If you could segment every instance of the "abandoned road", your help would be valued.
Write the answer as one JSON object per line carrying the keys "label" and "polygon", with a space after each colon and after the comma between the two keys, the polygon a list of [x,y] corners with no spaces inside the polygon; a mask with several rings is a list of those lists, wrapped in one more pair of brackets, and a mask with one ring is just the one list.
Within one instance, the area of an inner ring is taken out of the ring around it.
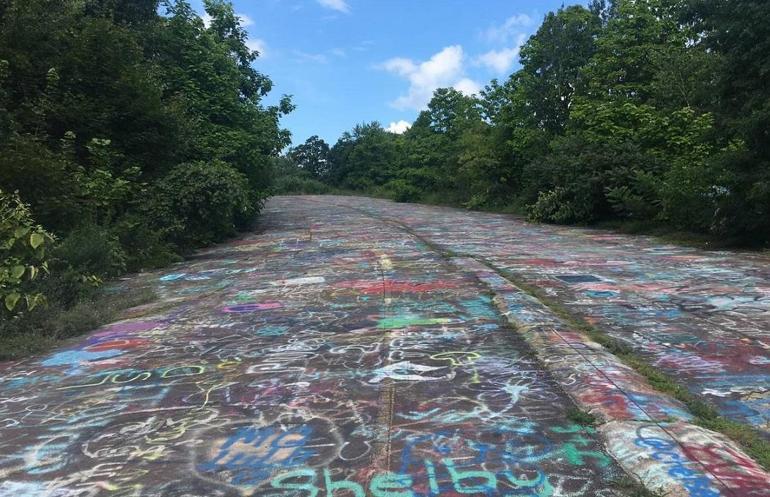
{"label": "abandoned road", "polygon": [[44,356],[0,365],[0,497],[173,496],[377,497],[496,496],[640,496],[642,487],[669,496],[770,496],[770,475],[725,436],[700,427],[685,405],[654,389],[645,378],[581,332],[567,314],[592,325],[711,404],[726,418],[751,425],[770,439],[770,258],[760,254],[701,251],[603,231],[528,224],[509,216],[354,197],[275,197],[266,205],[259,231],[207,250],[162,272],[136,275],[113,288],[117,293],[150,286],[160,296],[155,302],[127,311],[125,317]]}

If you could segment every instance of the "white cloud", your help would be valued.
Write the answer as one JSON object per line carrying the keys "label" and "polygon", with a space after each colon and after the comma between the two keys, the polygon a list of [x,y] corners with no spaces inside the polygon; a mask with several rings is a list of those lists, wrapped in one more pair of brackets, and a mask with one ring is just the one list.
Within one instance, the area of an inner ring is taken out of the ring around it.
{"label": "white cloud", "polygon": [[412,60],[405,58],[396,57],[398,58],[391,58],[379,66],[387,71],[395,73],[401,76],[407,77],[418,69]]}
{"label": "white cloud", "polygon": [[482,90],[480,84],[468,78],[463,78],[454,84],[452,87],[464,94],[469,96],[477,94]]}
{"label": "white cloud", "polygon": [[254,25],[254,21],[248,15],[241,13],[236,13],[236,16],[240,19],[240,23],[241,27],[248,27]]}
{"label": "white cloud", "polygon": [[265,57],[267,52],[267,46],[264,40],[257,38],[253,39],[249,39],[246,41],[246,45],[249,50],[255,51],[259,52],[260,57]]}
{"label": "white cloud", "polygon": [[293,53],[296,57],[302,61],[318,63],[324,64],[328,62],[328,58],[325,54],[319,53],[309,53],[297,50],[294,50]]}
{"label": "white cloud", "polygon": [[347,0],[317,0],[320,5],[326,8],[334,10],[339,12],[346,13],[350,13],[350,8],[346,1]]}
{"label": "white cloud", "polygon": [[526,14],[518,14],[508,18],[502,25],[496,26],[492,26],[482,33],[483,36],[487,41],[503,43],[508,41],[518,28],[530,26],[534,22],[532,18]]}
{"label": "white cloud", "polygon": [[488,67],[499,74],[507,74],[512,68],[516,62],[523,44],[526,40],[526,35],[519,34],[516,46],[499,50],[491,50],[479,56],[477,62],[480,64]]}
{"label": "white cloud", "polygon": [[[240,13],[236,13],[236,17],[240,18],[240,26],[246,28],[244,27],[252,26],[255,22],[248,15]],[[210,27],[213,17],[206,12],[203,12],[200,16],[203,21],[204,25],[206,28]]]}
{"label": "white cloud", "polygon": [[391,122],[385,130],[386,131],[392,133],[398,134],[402,134],[408,130],[411,126],[411,124],[404,120],[400,120],[396,122]]}
{"label": "white cloud", "polygon": [[392,104],[397,109],[422,109],[429,101],[433,93],[437,88],[446,87],[453,87],[464,93],[476,93],[480,87],[476,82],[464,77],[464,53],[460,44],[446,47],[426,61],[418,63],[406,58],[392,58],[379,65],[378,67],[408,80],[410,85],[406,94],[398,97]]}
{"label": "white cloud", "polygon": [[374,41],[370,40],[365,40],[354,46],[353,45],[352,50],[360,52],[363,52],[368,50],[375,44]]}

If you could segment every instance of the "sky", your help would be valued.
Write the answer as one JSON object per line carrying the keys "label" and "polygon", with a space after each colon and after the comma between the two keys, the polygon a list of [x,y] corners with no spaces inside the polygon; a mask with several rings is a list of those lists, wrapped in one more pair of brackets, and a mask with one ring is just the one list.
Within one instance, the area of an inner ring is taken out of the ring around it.
{"label": "sky", "polygon": [[[318,135],[332,146],[342,133],[357,124],[376,120],[392,132],[403,132],[425,107],[435,89],[450,86],[466,93],[475,93],[495,78],[502,80],[518,68],[519,48],[537,29],[547,12],[578,1],[546,0],[234,0],[232,4],[249,34],[249,45],[261,53],[254,66],[272,79],[274,87],[264,103],[273,104],[284,94],[292,95],[296,110],[282,119],[282,125],[292,132],[293,146],[303,142],[311,135]],[[201,0],[191,2],[202,13]]]}

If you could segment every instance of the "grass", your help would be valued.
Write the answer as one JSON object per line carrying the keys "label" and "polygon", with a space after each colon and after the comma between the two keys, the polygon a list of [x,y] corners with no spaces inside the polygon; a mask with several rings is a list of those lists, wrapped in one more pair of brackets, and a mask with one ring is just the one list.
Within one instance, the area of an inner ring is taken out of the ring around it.
{"label": "grass", "polygon": [[[664,497],[663,494],[649,489],[644,486],[639,479],[624,475],[619,478],[612,481],[612,486],[620,491],[622,495],[629,497]],[[575,406],[566,409],[566,418],[570,421],[582,427],[595,427],[598,423],[598,419],[593,415]]]}
{"label": "grass", "polygon": [[622,494],[631,497],[665,497],[665,494],[648,489],[641,484],[638,480],[627,475],[625,475],[613,481],[613,485],[616,489],[620,490]]}
{"label": "grass", "polygon": [[16,360],[52,349],[64,340],[83,334],[117,319],[123,310],[150,302],[155,299],[155,294],[149,288],[125,293],[111,293],[101,291],[69,308],[64,308],[54,304],[39,308],[29,313],[10,319],[0,321],[0,361]]}
{"label": "grass", "polygon": [[566,418],[576,424],[582,426],[595,426],[597,423],[597,418],[593,415],[576,407],[572,407],[567,410],[566,414]]}

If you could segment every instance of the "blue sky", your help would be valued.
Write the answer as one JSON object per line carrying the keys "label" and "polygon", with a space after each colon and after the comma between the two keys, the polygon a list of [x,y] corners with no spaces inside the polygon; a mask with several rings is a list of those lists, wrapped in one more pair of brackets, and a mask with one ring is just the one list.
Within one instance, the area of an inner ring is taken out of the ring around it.
{"label": "blue sky", "polygon": [[[358,123],[376,120],[396,131],[401,131],[416,118],[435,88],[451,86],[465,92],[474,93],[494,78],[503,79],[518,67],[518,47],[536,30],[546,12],[578,1],[544,0],[234,0],[233,4],[249,32],[251,46],[263,53],[254,66],[273,79],[274,89],[266,103],[273,103],[283,94],[291,94],[297,109],[283,120],[283,126],[291,130],[296,145],[315,133],[333,145],[341,134]],[[202,11],[199,0],[192,4]]]}

